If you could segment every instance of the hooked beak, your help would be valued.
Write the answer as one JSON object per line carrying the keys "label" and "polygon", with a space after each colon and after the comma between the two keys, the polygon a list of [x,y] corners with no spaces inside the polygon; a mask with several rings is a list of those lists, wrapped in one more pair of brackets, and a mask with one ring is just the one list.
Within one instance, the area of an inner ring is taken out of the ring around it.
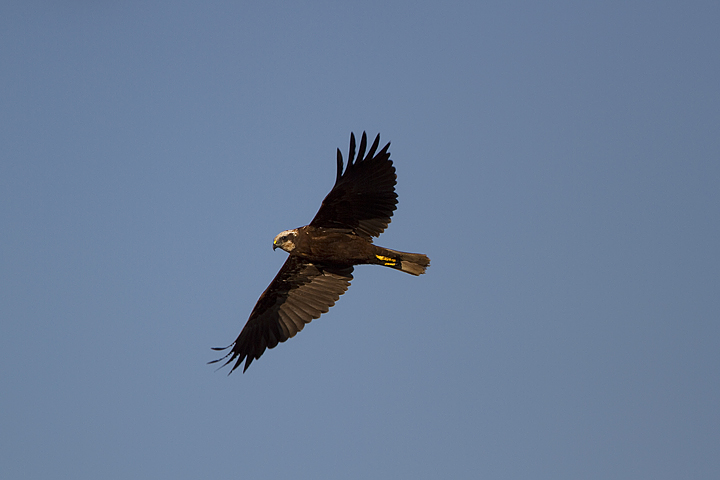
{"label": "hooked beak", "polygon": [[278,248],[277,244],[273,243],[273,251],[277,249],[275,248]]}

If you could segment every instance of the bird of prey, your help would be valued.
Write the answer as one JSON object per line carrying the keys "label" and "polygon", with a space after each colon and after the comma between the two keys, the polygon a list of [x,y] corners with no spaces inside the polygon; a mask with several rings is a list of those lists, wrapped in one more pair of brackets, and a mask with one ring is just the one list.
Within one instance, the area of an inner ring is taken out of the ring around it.
{"label": "bird of prey", "polygon": [[230,374],[245,361],[243,372],[269,348],[273,348],[297,334],[305,325],[329,310],[350,285],[354,265],[365,264],[384,265],[416,276],[424,273],[431,261],[426,255],[402,252],[374,245],[372,240],[383,232],[390,222],[397,203],[395,170],[388,151],[390,142],[377,152],[380,139],[378,134],[367,152],[367,137],[363,131],[357,157],[355,137],[351,132],[347,167],[343,170],[343,158],[339,148],[337,152],[337,171],[335,184],[323,201],[319,210],[309,225],[281,232],[274,238],[273,249],[280,248],[289,253],[288,258],[266,290],[261,295],[237,339],[230,346],[213,350],[230,350],[225,356],[210,363],[226,360],[222,367],[234,362]]}

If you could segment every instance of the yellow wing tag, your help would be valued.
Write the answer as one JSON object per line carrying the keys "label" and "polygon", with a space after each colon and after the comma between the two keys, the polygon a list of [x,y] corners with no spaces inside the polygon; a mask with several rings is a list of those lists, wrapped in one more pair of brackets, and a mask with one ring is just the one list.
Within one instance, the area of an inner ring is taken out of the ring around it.
{"label": "yellow wing tag", "polygon": [[397,264],[397,260],[389,257],[387,257],[380,255],[375,255],[377,259],[385,263],[384,264],[384,265],[389,266],[393,266]]}

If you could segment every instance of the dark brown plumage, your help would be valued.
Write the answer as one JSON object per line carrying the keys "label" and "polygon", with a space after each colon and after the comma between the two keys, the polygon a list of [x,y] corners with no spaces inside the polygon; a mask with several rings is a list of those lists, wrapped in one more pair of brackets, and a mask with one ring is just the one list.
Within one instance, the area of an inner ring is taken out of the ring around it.
{"label": "dark brown plumage", "polygon": [[363,131],[356,160],[355,155],[355,137],[351,133],[348,163],[343,173],[343,159],[339,148],[337,154],[337,174],[334,187],[324,199],[318,212],[309,225],[280,233],[274,239],[273,248],[281,248],[290,254],[273,281],[261,295],[240,335],[231,346],[214,350],[231,349],[224,357],[209,363],[215,363],[227,359],[223,366],[234,362],[231,372],[245,362],[243,372],[269,348],[273,348],[302,330],[306,324],[329,310],[350,285],[354,265],[363,264],[383,265],[417,275],[424,273],[431,260],[425,255],[395,251],[374,245],[371,239],[382,233],[389,224],[397,203],[395,170],[388,151],[389,143],[378,152],[379,134],[366,154],[367,138]]}

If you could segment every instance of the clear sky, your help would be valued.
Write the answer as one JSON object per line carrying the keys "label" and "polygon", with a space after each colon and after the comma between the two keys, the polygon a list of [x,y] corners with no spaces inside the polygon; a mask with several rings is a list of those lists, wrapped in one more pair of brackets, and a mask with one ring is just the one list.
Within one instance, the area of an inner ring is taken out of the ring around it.
{"label": "clear sky", "polygon": [[[5,1],[0,10],[0,478],[146,479],[259,478],[720,479],[720,5],[717,1],[489,2],[93,2]],[[352,286],[335,307],[291,340],[264,354],[243,376],[205,364],[218,356],[209,348],[230,344],[287,255],[270,247],[276,233],[308,223],[335,180],[335,148],[347,151],[350,132],[365,131],[389,142],[398,174],[399,205],[390,227],[376,242],[394,249],[426,253],[433,260],[427,275],[415,277],[387,268],[358,266]]]}

